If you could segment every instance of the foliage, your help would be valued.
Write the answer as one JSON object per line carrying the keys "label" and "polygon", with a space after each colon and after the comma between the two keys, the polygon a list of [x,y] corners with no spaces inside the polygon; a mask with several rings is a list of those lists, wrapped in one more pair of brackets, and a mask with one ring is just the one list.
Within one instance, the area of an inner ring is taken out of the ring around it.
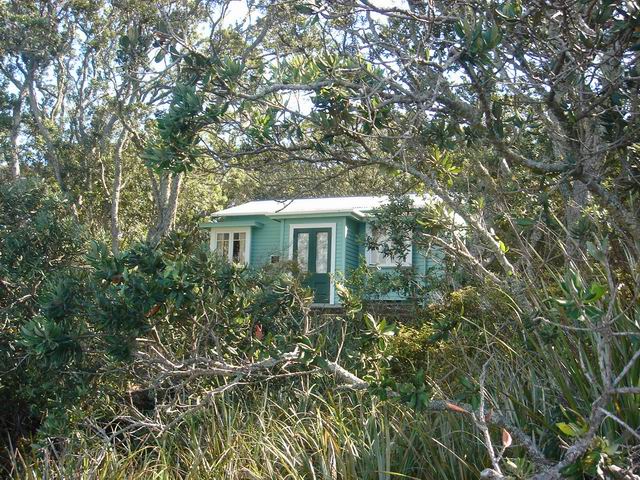
{"label": "foliage", "polygon": [[[86,432],[73,440],[56,465],[31,452],[15,458],[17,470],[25,473],[20,478],[33,479],[47,475],[53,479],[72,476],[82,478],[89,470],[103,478],[122,477],[135,479],[157,474],[169,479],[188,478],[226,478],[230,480],[252,478],[358,478],[375,480],[395,477],[477,479],[479,472],[475,465],[482,463],[485,454],[478,444],[476,434],[455,414],[427,415],[364,398],[316,394],[313,389],[287,388],[277,392],[263,392],[248,397],[233,396],[222,398],[164,438],[142,437],[143,449],[133,440],[119,442],[116,448],[108,447],[96,436]],[[462,462],[452,452],[466,451]]]}
{"label": "foliage", "polygon": [[[588,428],[587,418],[594,402],[593,380],[598,370],[595,350],[598,340],[586,329],[575,335],[561,334],[563,325],[577,326],[606,314],[600,303],[611,301],[610,293],[600,277],[588,283],[575,271],[564,279],[557,278],[558,285],[535,318],[523,316],[509,296],[491,286],[471,286],[450,292],[442,301],[428,305],[415,319],[399,323],[384,349],[384,366],[371,381],[371,393],[386,399],[394,399],[390,392],[397,391],[397,398],[416,409],[416,392],[423,391],[429,400],[445,397],[477,411],[481,400],[481,386],[478,380],[487,366],[490,372],[484,385],[494,409],[506,412],[515,426],[536,434],[538,443],[551,458],[559,458],[561,444],[584,436]],[[571,478],[596,478],[610,468],[622,468],[635,463],[629,456],[635,447],[628,431],[620,424],[635,425],[639,420],[636,396],[618,395],[602,408],[616,413],[617,420],[606,418],[584,454],[563,469],[563,474]],[[516,478],[530,478],[533,466],[522,451],[512,449],[506,467]],[[633,338],[620,338],[612,358],[612,369],[619,372],[633,356],[635,342]],[[634,329],[638,309],[616,306],[616,330]],[[342,291],[347,311],[364,318],[371,317],[366,302],[359,301],[355,292]],[[625,379],[633,384],[637,367],[632,361]]]}
{"label": "foliage", "polygon": [[[32,319],[57,279],[69,275],[75,269],[87,243],[87,232],[69,213],[69,204],[56,189],[37,179],[26,179],[0,184],[0,324],[0,363],[2,367],[0,378],[0,397],[3,404],[13,406],[3,410],[0,416],[0,424],[7,435],[2,441],[16,442],[21,435],[29,435],[38,424],[46,403],[44,391],[49,380],[48,376],[38,368],[25,362],[23,350],[17,342],[20,330]],[[61,339],[59,331],[50,331],[47,337],[57,345]],[[58,305],[50,304],[51,315],[59,313]]]}
{"label": "foliage", "polygon": [[[61,382],[47,395],[54,400],[48,406],[48,422],[42,430],[51,434],[69,426],[65,417],[85,410],[81,417],[108,408],[108,396],[120,396],[127,383],[148,381],[140,366],[136,373],[132,362],[149,338],[162,338],[176,355],[182,356],[191,350],[195,341],[202,356],[214,353],[220,359],[236,362],[286,350],[302,329],[303,320],[300,306],[309,299],[290,269],[254,271],[226,263],[197,244],[197,237],[190,233],[171,236],[156,249],[142,243],[116,256],[109,253],[104,245],[93,242],[86,258],[87,265],[82,271],[59,278],[44,296],[39,314],[27,321],[20,331],[21,343],[29,355],[29,361],[43,371],[51,380]],[[102,392],[105,403],[96,402],[96,392]],[[261,332],[260,339],[253,335],[258,324]]]}
{"label": "foliage", "polygon": [[[300,476],[388,478],[394,473],[425,478],[558,478],[634,477],[638,444],[638,319],[640,235],[638,188],[638,5],[633,2],[412,1],[392,6],[361,0],[244,2],[248,13],[240,16],[228,1],[163,0],[152,6],[144,2],[28,1],[5,2],[0,8],[0,141],[3,154],[0,223],[0,360],[9,367],[0,380],[0,393],[18,419],[1,421],[28,436],[46,415],[32,453],[20,444],[20,475],[60,475],[143,476],[146,468],[176,476],[265,477]],[[328,194],[407,193],[429,194],[434,204],[421,210],[399,194],[371,222],[388,233],[392,243],[375,245],[401,258],[409,240],[441,261],[427,272],[357,268],[340,290],[346,314],[313,317],[294,266],[279,265],[260,271],[225,264],[196,247],[199,235],[189,229],[208,211],[242,200]],[[415,319],[394,324],[373,310],[371,300],[387,298],[399,291],[413,299]],[[179,225],[188,233],[165,238]]]}
{"label": "foliage", "polygon": [[348,302],[347,295],[354,295],[363,303],[384,299],[389,296],[400,295],[411,301],[422,301],[432,285],[430,275],[420,275],[410,268],[384,268],[368,266],[365,258],[361,257],[357,268],[352,269],[347,277],[342,283],[345,288],[342,292],[342,299]]}

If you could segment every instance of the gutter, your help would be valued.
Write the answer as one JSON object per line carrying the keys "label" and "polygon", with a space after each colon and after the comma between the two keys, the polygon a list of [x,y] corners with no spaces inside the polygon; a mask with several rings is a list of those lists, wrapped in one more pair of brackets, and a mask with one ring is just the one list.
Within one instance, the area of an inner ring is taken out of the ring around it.
{"label": "gutter", "polygon": [[252,212],[232,213],[234,212],[227,213],[223,211],[213,214],[214,217],[222,218],[231,217],[256,216],[265,216],[269,218],[292,217],[319,216],[317,215],[332,216],[352,215],[361,219],[366,217],[366,215],[362,210],[356,209],[349,209],[347,210],[323,210],[300,212]]}
{"label": "gutter", "polygon": [[217,220],[210,222],[206,222],[199,224],[199,227],[204,229],[207,228],[211,228],[240,227],[255,227],[259,228],[263,226],[263,223],[258,221],[250,221],[236,220],[222,221]]}

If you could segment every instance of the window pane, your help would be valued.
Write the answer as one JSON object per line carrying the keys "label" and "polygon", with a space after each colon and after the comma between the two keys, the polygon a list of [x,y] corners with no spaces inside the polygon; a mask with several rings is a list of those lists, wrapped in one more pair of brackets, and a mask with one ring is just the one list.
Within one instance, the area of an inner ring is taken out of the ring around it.
{"label": "window pane", "polygon": [[216,252],[224,258],[228,258],[229,246],[229,233],[217,233],[216,240]]}
{"label": "window pane", "polygon": [[382,266],[393,265],[393,259],[388,256],[385,256],[383,252],[385,247],[388,242],[388,237],[384,232],[377,229],[370,229],[370,234],[372,241],[376,243],[379,247],[369,249],[369,254],[370,264]]}
{"label": "window pane", "polygon": [[378,232],[377,237],[377,241],[380,245],[378,249],[378,264],[384,266],[395,266],[397,263],[397,259],[393,256],[389,255],[385,255],[385,250],[389,249],[391,246],[390,240],[386,232]]}
{"label": "window pane", "polygon": [[370,252],[370,263],[374,265],[377,265],[381,263],[382,257],[381,253],[376,249],[371,249]]}
{"label": "window pane", "polygon": [[239,263],[245,263],[245,253],[246,237],[246,233],[243,232],[233,233],[233,246],[232,261]]}
{"label": "window pane", "polygon": [[309,241],[309,233],[298,233],[297,238],[297,261],[299,265],[302,272],[308,272]]}
{"label": "window pane", "polygon": [[368,234],[374,242],[379,245],[377,249],[368,249],[368,255],[369,263],[372,265],[377,265],[383,267],[397,266],[398,264],[407,265],[412,265],[412,255],[411,240],[407,240],[406,244],[407,248],[405,258],[391,255],[385,255],[384,251],[392,248],[391,241],[386,232],[376,229],[371,228],[367,227]]}
{"label": "window pane", "polygon": [[328,269],[328,232],[318,232],[316,238],[317,245],[316,252],[316,273],[327,273]]}

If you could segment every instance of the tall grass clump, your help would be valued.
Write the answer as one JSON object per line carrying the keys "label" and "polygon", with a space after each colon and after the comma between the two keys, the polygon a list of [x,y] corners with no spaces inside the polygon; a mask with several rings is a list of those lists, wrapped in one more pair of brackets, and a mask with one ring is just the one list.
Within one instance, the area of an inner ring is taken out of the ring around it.
{"label": "tall grass clump", "polygon": [[199,411],[175,429],[160,435],[141,432],[106,442],[96,432],[84,431],[55,453],[53,447],[28,453],[15,452],[11,477],[28,479],[55,478],[105,479],[119,478],[136,479],[156,478],[173,479],[339,479],[449,478],[470,479],[477,478],[486,455],[473,428],[458,415],[417,413],[400,405],[381,402],[364,394],[321,395],[310,389],[293,388],[275,393],[268,388],[248,398],[232,394],[218,397],[209,408]]}

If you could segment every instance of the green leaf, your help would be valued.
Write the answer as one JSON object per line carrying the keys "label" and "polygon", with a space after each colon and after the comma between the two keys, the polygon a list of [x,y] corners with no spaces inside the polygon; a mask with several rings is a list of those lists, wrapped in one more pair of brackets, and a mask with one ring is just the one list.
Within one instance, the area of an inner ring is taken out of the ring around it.
{"label": "green leaf", "polygon": [[503,111],[502,107],[502,103],[498,101],[494,101],[492,105],[492,112],[493,116],[497,119],[500,119],[502,116],[502,111]]}
{"label": "green leaf", "polygon": [[586,433],[588,429],[587,425],[580,420],[579,421],[580,424],[572,423],[566,423],[564,422],[556,423],[556,425],[561,432],[567,436],[572,437],[577,437],[582,435]]}
{"label": "green leaf", "polygon": [[128,48],[131,42],[130,41],[129,37],[126,35],[122,35],[119,39],[119,43],[120,47],[124,50]]}
{"label": "green leaf", "polygon": [[463,39],[465,38],[465,34],[463,26],[461,22],[456,22],[454,26],[454,29],[459,38]]}
{"label": "green leaf", "polygon": [[323,369],[324,369],[328,368],[329,364],[329,363],[325,358],[320,356],[316,356],[314,359],[313,364]]}
{"label": "green leaf", "polygon": [[485,30],[482,34],[483,39],[488,49],[492,49],[496,47],[501,40],[501,36],[500,31],[497,26],[492,26],[489,30]]}
{"label": "green leaf", "polygon": [[588,296],[584,300],[585,302],[590,303],[596,302],[600,299],[605,295],[607,291],[607,287],[596,282],[593,282],[591,285]]}
{"label": "green leaf", "polygon": [[623,104],[623,98],[619,91],[614,91],[611,95],[611,101],[613,105],[620,106]]}
{"label": "green leaf", "polygon": [[577,436],[577,432],[574,424],[570,424],[562,422],[561,422],[556,424],[556,425],[561,432],[567,436],[572,437],[573,437]]}
{"label": "green leaf", "polygon": [[[588,241],[586,244],[587,250],[590,255],[596,260],[600,262],[604,261],[605,257],[605,255],[602,249],[597,246],[592,242]],[[606,247],[604,250],[606,251]]]}
{"label": "green leaf", "polygon": [[535,223],[535,221],[531,219],[527,218],[515,218],[514,221],[517,225],[524,227],[533,226]]}
{"label": "green leaf", "polygon": [[295,5],[294,7],[297,12],[306,15],[311,15],[315,14],[315,10],[311,7],[307,5],[301,4],[303,5]]}

